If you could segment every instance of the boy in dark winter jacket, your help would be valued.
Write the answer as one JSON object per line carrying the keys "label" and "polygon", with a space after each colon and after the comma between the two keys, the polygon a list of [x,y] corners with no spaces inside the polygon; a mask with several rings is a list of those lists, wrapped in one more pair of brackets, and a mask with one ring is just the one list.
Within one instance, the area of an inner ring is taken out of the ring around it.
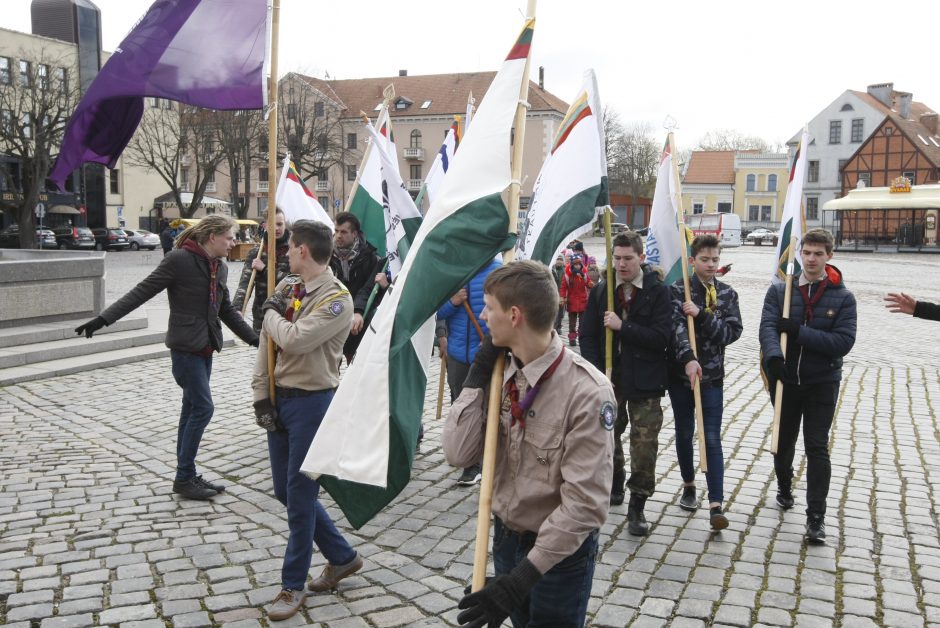
{"label": "boy in dark winter jacket", "polygon": [[628,511],[628,533],[639,536],[646,535],[650,529],[644,514],[645,501],[655,490],[655,468],[658,451],[658,436],[663,420],[661,401],[667,387],[667,349],[673,332],[669,289],[663,282],[658,270],[644,264],[643,242],[635,232],[625,232],[614,238],[612,256],[616,286],[614,311],[607,311],[606,280],[598,284],[590,293],[581,330],[581,354],[601,371],[605,371],[605,329],[610,328],[614,332],[612,381],[618,402],[618,414],[615,425],[615,447],[611,504],[618,505],[624,501],[625,462],[622,444],[622,435],[630,423],[630,455],[631,472],[627,485],[631,493]]}
{"label": "boy in dark winter jacket", "polygon": [[[800,253],[801,271],[794,277],[789,318],[782,317],[785,286],[781,283],[772,284],[766,295],[760,325],[760,339],[764,371],[768,376],[772,401],[778,380],[784,382],[778,449],[774,462],[777,484],[777,504],[785,510],[793,507],[792,481],[795,446],[802,420],[807,463],[807,515],[806,538],[811,543],[824,543],[826,535],[824,519],[831,472],[828,443],[840,386],[842,361],[854,345],[856,337],[857,315],[856,300],[843,282],[841,271],[827,263],[832,258],[833,236],[823,229],[811,229],[803,236]],[[784,332],[788,333],[787,354],[782,353],[779,335]]]}
{"label": "boy in dark winter jacket", "polygon": [[[695,426],[693,385],[697,378],[700,382],[707,467],[706,476],[708,491],[710,525],[715,531],[728,527],[728,520],[722,511],[724,462],[721,441],[723,402],[724,348],[738,339],[743,331],[737,293],[734,289],[716,279],[720,258],[720,241],[713,235],[700,235],[691,244],[691,261],[694,272],[690,278],[690,300],[686,300],[683,281],[679,280],[671,286],[675,332],[670,374],[669,394],[675,418],[676,450],[684,486],[679,505],[683,510],[696,511],[698,504],[693,456],[693,437]],[[693,318],[696,352],[692,350],[688,325],[688,316]]]}

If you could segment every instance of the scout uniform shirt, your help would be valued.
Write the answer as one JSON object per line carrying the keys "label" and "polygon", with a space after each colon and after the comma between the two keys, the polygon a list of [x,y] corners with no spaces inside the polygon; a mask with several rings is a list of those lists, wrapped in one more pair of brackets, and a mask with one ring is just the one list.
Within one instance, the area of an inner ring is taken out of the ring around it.
{"label": "scout uniform shirt", "polygon": [[[579,549],[591,531],[601,527],[607,518],[611,485],[615,398],[610,382],[588,362],[575,353],[565,349],[559,337],[553,332],[551,345],[545,354],[522,367],[513,359],[505,369],[492,510],[513,532],[537,532],[537,541],[527,557],[542,574]],[[465,388],[450,410],[443,432],[443,446],[448,462],[460,468],[476,463],[482,458],[488,392],[477,388]],[[544,380],[531,406],[521,420],[513,421],[506,386],[514,378],[520,400],[560,357],[552,376]]]}
{"label": "scout uniform shirt", "polygon": [[353,315],[353,301],[344,285],[327,269],[306,286],[295,275],[287,277],[278,284],[275,291],[287,291],[288,296],[293,294],[295,284],[302,293],[288,300],[289,307],[293,307],[292,321],[271,310],[266,310],[260,338],[261,347],[258,352],[252,382],[255,401],[268,398],[268,372],[266,343],[269,336],[278,348],[274,374],[276,385],[281,387],[317,391],[335,388],[339,385],[339,366],[343,346],[351,326]]}

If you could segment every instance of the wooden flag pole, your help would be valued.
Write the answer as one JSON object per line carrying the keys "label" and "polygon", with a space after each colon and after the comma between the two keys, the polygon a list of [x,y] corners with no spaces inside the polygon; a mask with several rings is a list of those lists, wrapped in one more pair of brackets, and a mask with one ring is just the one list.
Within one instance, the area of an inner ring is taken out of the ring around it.
{"label": "wooden flag pole", "polygon": [[[680,266],[683,274],[684,296],[686,302],[691,301],[691,293],[687,254],[687,242],[686,229],[684,225],[684,212],[681,199],[681,184],[679,175],[676,150],[673,133],[671,131],[668,136],[669,147],[672,158],[672,167],[676,190],[675,195],[679,212],[677,216],[677,226],[681,240]],[[692,385],[695,410],[695,418],[698,444],[699,448],[699,466],[702,473],[707,473],[707,453],[704,432],[704,424],[701,395],[701,379],[697,377]],[[694,321],[692,315],[687,315],[687,323],[688,335],[691,349],[696,360],[698,360]]]}
{"label": "wooden flag pole", "polygon": [[[614,311],[614,286],[616,281],[614,273],[612,256],[611,209],[609,205],[604,209],[604,224],[606,251],[607,258],[606,263],[607,311]],[[613,355],[613,329],[605,328],[605,373],[608,379],[612,381]]]}
{"label": "wooden flag pole", "polygon": [[[468,300],[463,301],[463,306],[469,319],[472,323],[475,329],[477,334],[480,341],[482,341],[484,336],[481,326],[478,321],[470,305]],[[469,297],[469,290],[468,292],[468,299]]]}
{"label": "wooden flag pole", "polygon": [[[496,453],[500,419],[500,411],[505,360],[500,358],[495,364],[491,378],[484,447],[478,516],[471,590],[476,592],[485,586],[485,576],[489,553],[489,533],[496,459]],[[511,163],[512,171],[509,192],[509,233],[516,233],[518,226],[518,213],[521,190],[521,176],[529,81],[531,53],[526,59],[515,119]],[[527,0],[526,22],[535,19],[536,0]],[[514,247],[504,253],[504,264],[513,260],[514,254]]]}
{"label": "wooden flag pole", "polygon": [[[242,306],[241,313],[243,318],[247,310],[248,304],[251,298],[257,274],[257,269],[253,268],[251,274]],[[255,259],[260,259],[263,248],[266,245],[264,237],[259,244]]]}
{"label": "wooden flag pole", "polygon": [[[794,270],[794,261],[797,239],[795,235],[791,239],[787,259],[786,278],[783,310],[781,314],[782,318],[789,318]],[[776,455],[778,451],[779,434],[784,384],[780,379],[776,385],[772,431],[771,454]],[[785,361],[789,334],[785,332],[780,334],[780,345]]]}
{"label": "wooden flag pole", "polygon": [[[275,271],[276,263],[269,263],[276,258],[276,238],[274,226],[276,219],[276,189],[278,181],[277,159],[278,155],[277,129],[278,105],[278,57],[280,0],[273,0],[272,6],[270,75],[269,79],[268,116],[269,185],[267,215],[267,248],[268,252],[267,279],[267,296],[272,295],[275,288]],[[275,404],[275,381],[274,374],[276,351],[274,341],[269,338],[266,346],[267,356],[269,399]],[[249,297],[246,293],[246,304]]]}
{"label": "wooden flag pole", "polygon": [[440,354],[440,368],[437,407],[436,414],[436,420],[440,420],[442,415],[442,409],[447,367],[447,357],[445,352],[441,351]]}

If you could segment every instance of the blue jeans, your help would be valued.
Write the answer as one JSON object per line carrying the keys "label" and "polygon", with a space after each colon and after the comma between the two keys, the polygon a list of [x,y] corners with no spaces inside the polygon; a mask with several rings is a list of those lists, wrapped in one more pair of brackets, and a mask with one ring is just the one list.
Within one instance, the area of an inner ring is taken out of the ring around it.
{"label": "blue jeans", "polygon": [[277,398],[277,411],[283,429],[268,433],[268,445],[275,496],[288,510],[289,537],[282,567],[282,589],[304,590],[312,556],[312,546],[314,542],[331,565],[343,565],[353,560],[357,554],[337,529],[318,499],[319,484],[299,471],[333,396],[333,391],[324,391],[301,397]]}
{"label": "blue jeans", "polygon": [[196,475],[195,459],[203,433],[215,412],[209,384],[212,367],[212,356],[204,357],[191,353],[171,349],[172,373],[177,383],[182,389],[183,393],[177,440],[177,462],[176,481],[186,481]]}
{"label": "blue jeans", "polygon": [[[598,530],[594,530],[575,552],[550,569],[532,589],[525,604],[509,616],[514,628],[579,628],[583,627],[590,594],[598,546]],[[494,517],[493,555],[496,575],[507,575],[529,552],[535,544],[536,534],[531,532],[519,534],[506,527],[498,517]]]}
{"label": "blue jeans", "polygon": [[[721,430],[723,407],[723,390],[721,384],[715,385],[702,384],[701,389],[702,406],[707,467],[706,477],[709,502],[723,503],[723,484],[724,466],[721,439]],[[680,382],[671,382],[668,392],[675,417],[676,448],[682,479],[687,483],[695,480],[695,465],[693,459],[693,444],[695,428],[694,408],[694,398],[692,390]]]}

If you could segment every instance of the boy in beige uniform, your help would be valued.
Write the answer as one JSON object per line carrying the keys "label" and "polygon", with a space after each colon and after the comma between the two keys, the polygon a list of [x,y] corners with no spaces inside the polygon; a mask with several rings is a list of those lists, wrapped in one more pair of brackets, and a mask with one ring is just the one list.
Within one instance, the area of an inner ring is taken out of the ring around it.
{"label": "boy in beige uniform", "polygon": [[[353,302],[346,288],[333,274],[328,265],[332,250],[332,234],[325,224],[307,220],[294,222],[287,252],[293,274],[281,282],[263,305],[262,348],[258,352],[252,382],[255,412],[259,425],[268,430],[268,444],[275,496],[288,509],[289,537],[282,568],[282,590],[268,608],[269,620],[278,621],[292,617],[303,604],[314,543],[329,562],[321,576],[311,581],[309,587],[313,591],[325,591],[335,587],[338,581],[361,568],[363,560],[337,530],[329,516],[317,499],[319,488],[317,483],[299,471],[339,382],[339,366],[343,347],[353,318]],[[269,398],[267,342],[268,337],[277,345],[277,359],[274,371],[276,407]]]}
{"label": "boy in beige uniform", "polygon": [[482,457],[489,381],[497,359],[505,359],[504,347],[511,351],[504,375],[493,501],[494,525],[493,551],[496,576],[484,588],[461,599],[458,623],[470,626],[497,625],[508,616],[515,627],[530,625],[583,626],[591,585],[600,526],[606,521],[611,484],[615,398],[610,382],[583,358],[566,349],[553,328],[559,300],[550,269],[534,261],[519,261],[494,270],[485,281],[483,317],[490,329],[472,364],[462,392],[450,410],[443,433],[444,452],[449,463],[463,467]]}

